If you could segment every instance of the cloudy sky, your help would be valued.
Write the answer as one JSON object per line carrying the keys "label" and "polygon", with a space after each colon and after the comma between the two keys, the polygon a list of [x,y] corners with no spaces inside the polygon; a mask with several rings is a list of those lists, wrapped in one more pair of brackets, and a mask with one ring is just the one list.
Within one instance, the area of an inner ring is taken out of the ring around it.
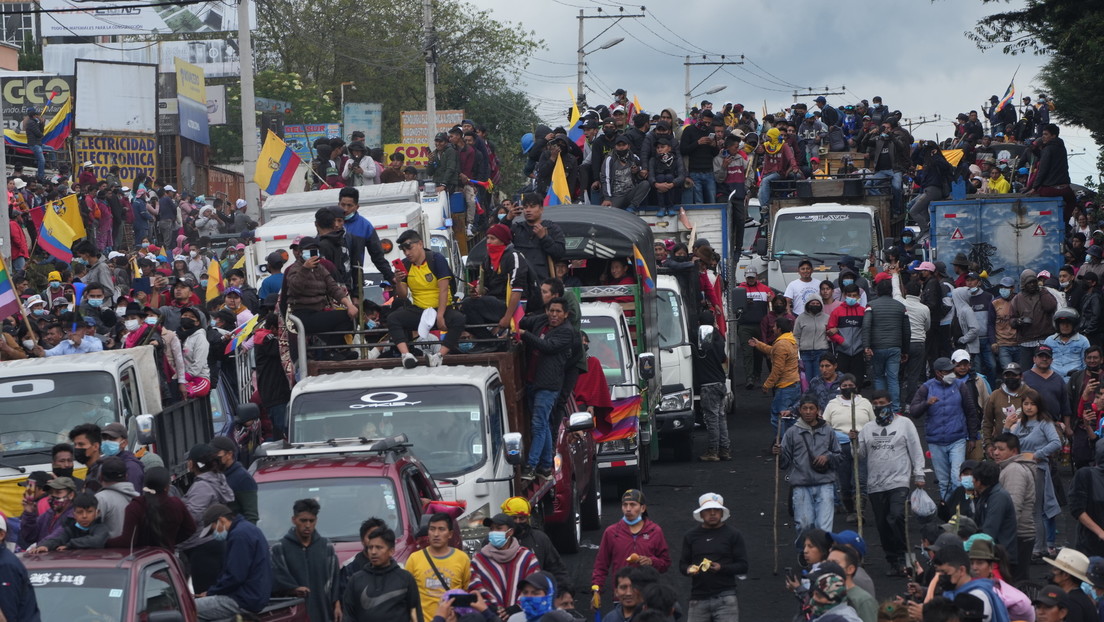
{"label": "cloudy sky", "polygon": [[[845,93],[827,98],[837,106],[880,95],[888,106],[913,119],[941,115],[943,120],[913,129],[918,138],[945,138],[953,132],[952,120],[958,112],[978,109],[992,95],[1002,96],[1016,69],[1016,104],[1024,94],[1036,98],[1040,84],[1035,78],[1043,59],[1036,57],[1010,57],[995,49],[982,52],[964,34],[981,16],[1023,3],[984,5],[978,0],[890,0],[872,3],[868,0],[772,2],[765,0],[668,0],[647,4],[644,19],[624,19],[585,48],[589,51],[612,39],[623,36],[626,40],[612,48],[587,54],[587,93],[590,104],[609,103],[612,90],[624,87],[650,113],[667,106],[683,111],[686,55],[699,62],[706,53],[713,54],[707,60],[745,56],[745,65],[725,67],[710,77],[711,66],[690,67],[694,95],[723,84],[727,89],[706,97],[718,105],[732,100],[760,112],[765,100],[772,111],[793,103],[794,86]],[[568,105],[568,87],[574,90],[579,8],[591,15],[640,12],[640,5],[611,0],[469,0],[474,6],[492,11],[494,17],[536,31],[547,47],[533,54],[523,77],[526,88],[543,119],[564,124],[561,111]],[[1070,155],[1071,176],[1076,184],[1095,171],[1095,148],[1085,129],[1064,127],[1062,135],[1071,154],[1089,151],[1084,155]],[[589,41],[616,20],[592,18],[585,23],[585,38]],[[810,105],[814,97],[798,97]]]}

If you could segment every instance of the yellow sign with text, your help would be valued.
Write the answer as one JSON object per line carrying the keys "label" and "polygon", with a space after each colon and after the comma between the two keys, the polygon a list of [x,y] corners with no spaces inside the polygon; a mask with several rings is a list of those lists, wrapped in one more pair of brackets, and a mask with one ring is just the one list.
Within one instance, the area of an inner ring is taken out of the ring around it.
{"label": "yellow sign with text", "polygon": [[384,162],[389,162],[391,153],[402,153],[405,157],[404,166],[414,166],[417,168],[425,168],[428,164],[431,153],[429,146],[423,144],[400,143],[396,144],[385,144],[384,149],[385,155]]}
{"label": "yellow sign with text", "polygon": [[174,58],[177,83],[177,95],[194,101],[206,104],[205,78],[203,68],[187,62],[179,58]]}

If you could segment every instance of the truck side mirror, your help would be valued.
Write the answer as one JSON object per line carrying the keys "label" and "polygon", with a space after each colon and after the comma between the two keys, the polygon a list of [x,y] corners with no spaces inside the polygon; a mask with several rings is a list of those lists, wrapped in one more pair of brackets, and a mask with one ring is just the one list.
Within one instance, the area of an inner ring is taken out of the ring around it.
{"label": "truck side mirror", "polygon": [[504,447],[507,463],[514,466],[521,465],[523,458],[523,443],[521,433],[512,432],[503,435]]}
{"label": "truck side mirror", "polygon": [[654,353],[643,353],[638,356],[639,369],[638,373],[641,379],[646,380],[650,380],[655,377],[655,370],[656,362]]}
{"label": "truck side mirror", "polygon": [[136,442],[140,445],[148,445],[154,443],[153,422],[153,415],[149,414],[143,414],[135,416],[134,421],[137,431]]}
{"label": "truck side mirror", "polygon": [[258,405],[251,403],[247,403],[238,405],[235,411],[235,423],[240,426],[244,426],[255,420],[260,419],[260,410]]}
{"label": "truck side mirror", "polygon": [[594,418],[590,413],[585,412],[576,412],[571,414],[568,419],[568,423],[566,429],[569,432],[579,432],[591,430],[595,427]]}
{"label": "truck side mirror", "polygon": [[765,256],[767,253],[767,239],[760,237],[755,241],[754,250],[756,255]]}

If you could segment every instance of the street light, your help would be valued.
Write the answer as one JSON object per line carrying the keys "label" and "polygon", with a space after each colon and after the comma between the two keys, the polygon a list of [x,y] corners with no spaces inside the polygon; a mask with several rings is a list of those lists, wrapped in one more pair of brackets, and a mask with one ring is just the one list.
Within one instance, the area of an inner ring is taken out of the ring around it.
{"label": "street light", "polygon": [[585,64],[584,59],[589,54],[601,50],[605,50],[613,47],[624,41],[624,37],[619,37],[608,40],[597,48],[588,52],[584,50],[585,46],[591,42],[583,43],[583,21],[580,19],[579,34],[579,46],[577,50],[577,96],[582,97],[584,93],[584,82]]}
{"label": "street light", "polygon": [[691,105],[691,100],[699,96],[716,94],[726,89],[728,85],[717,84],[703,92],[700,92],[696,94],[691,94],[689,91],[685,93],[685,105],[688,113]]}
{"label": "street light", "polygon": [[347,86],[351,87],[352,92],[357,90],[354,81],[346,81],[340,83],[340,95],[342,115],[344,111],[345,91],[345,87]]}

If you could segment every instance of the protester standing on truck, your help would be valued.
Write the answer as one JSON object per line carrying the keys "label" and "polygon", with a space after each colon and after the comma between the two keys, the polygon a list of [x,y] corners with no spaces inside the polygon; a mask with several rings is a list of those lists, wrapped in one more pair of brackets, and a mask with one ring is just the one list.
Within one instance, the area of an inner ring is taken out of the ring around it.
{"label": "protester standing on truck", "polygon": [[529,402],[531,421],[529,454],[526,466],[522,469],[521,478],[530,481],[539,477],[544,480],[551,479],[553,463],[555,426],[552,420],[554,408],[563,386],[568,359],[572,352],[579,337],[567,319],[567,302],[562,296],[551,300],[546,306],[545,313],[524,318],[518,331],[522,342],[528,348],[530,364],[527,368],[527,383],[526,396]]}
{"label": "protester standing on truck", "polygon": [[380,273],[385,281],[394,283],[394,273],[386,258],[377,232],[371,223],[358,213],[359,201],[359,193],[356,188],[346,187],[339,191],[339,205],[344,212],[344,227],[354,282],[358,284],[362,281],[364,257],[366,251],[373,264]]}
{"label": "protester standing on truck", "polygon": [[[284,292],[284,306],[301,320],[308,334],[351,330],[355,324],[359,309],[353,303],[348,289],[340,284],[328,270],[322,266],[318,241],[311,237],[305,237],[300,240],[301,261],[296,262],[285,269]],[[326,335],[321,338],[329,345],[340,345],[346,343],[341,335]],[[335,302],[345,306],[344,310],[325,310]]]}
{"label": "protester standing on truck", "polygon": [[461,306],[468,325],[497,323],[496,334],[503,334],[511,328],[511,323],[523,299],[532,297],[532,285],[528,265],[523,256],[512,245],[512,233],[508,224],[496,223],[489,228],[486,235],[486,245],[487,255],[479,268],[480,280],[475,291],[465,298]]}
{"label": "protester standing on truck", "polygon": [[320,505],[315,499],[299,499],[293,505],[291,518],[292,526],[282,539],[272,545],[271,552],[273,568],[273,592],[306,599],[310,620],[324,622],[340,619],[340,569],[335,549],[328,539],[318,534],[316,529]]}
{"label": "protester standing on truck", "polygon": [[272,563],[268,545],[264,535],[257,527],[235,514],[225,504],[214,504],[203,513],[202,520],[206,533],[210,533],[215,540],[225,544],[225,552],[219,564],[222,568],[215,583],[209,589],[196,593],[196,607],[198,619],[202,622],[218,622],[237,619],[238,615],[245,612],[258,613],[267,606],[270,600],[273,582]]}
{"label": "protester standing on truck", "polygon": [[432,367],[441,365],[443,356],[458,349],[460,336],[467,324],[464,314],[451,308],[455,277],[444,256],[426,248],[420,234],[409,228],[398,237],[398,245],[406,257],[401,261],[405,272],[395,275],[395,296],[401,300],[409,297],[410,303],[392,309],[387,318],[387,324],[392,342],[401,355],[403,366],[409,370],[417,366],[417,361],[408,344],[410,331],[418,328],[423,312],[428,309],[436,310],[435,329],[447,331],[439,352],[429,352],[426,356],[428,365]]}
{"label": "protester standing on truck", "polygon": [[[522,198],[521,218],[515,218],[511,224],[512,240],[515,249],[521,252],[526,258],[535,281],[540,282],[553,276],[552,267],[555,261],[566,256],[565,237],[562,229],[558,224],[543,219],[544,210],[542,197],[534,193],[525,193]],[[527,311],[532,312],[534,309],[528,307]]]}

